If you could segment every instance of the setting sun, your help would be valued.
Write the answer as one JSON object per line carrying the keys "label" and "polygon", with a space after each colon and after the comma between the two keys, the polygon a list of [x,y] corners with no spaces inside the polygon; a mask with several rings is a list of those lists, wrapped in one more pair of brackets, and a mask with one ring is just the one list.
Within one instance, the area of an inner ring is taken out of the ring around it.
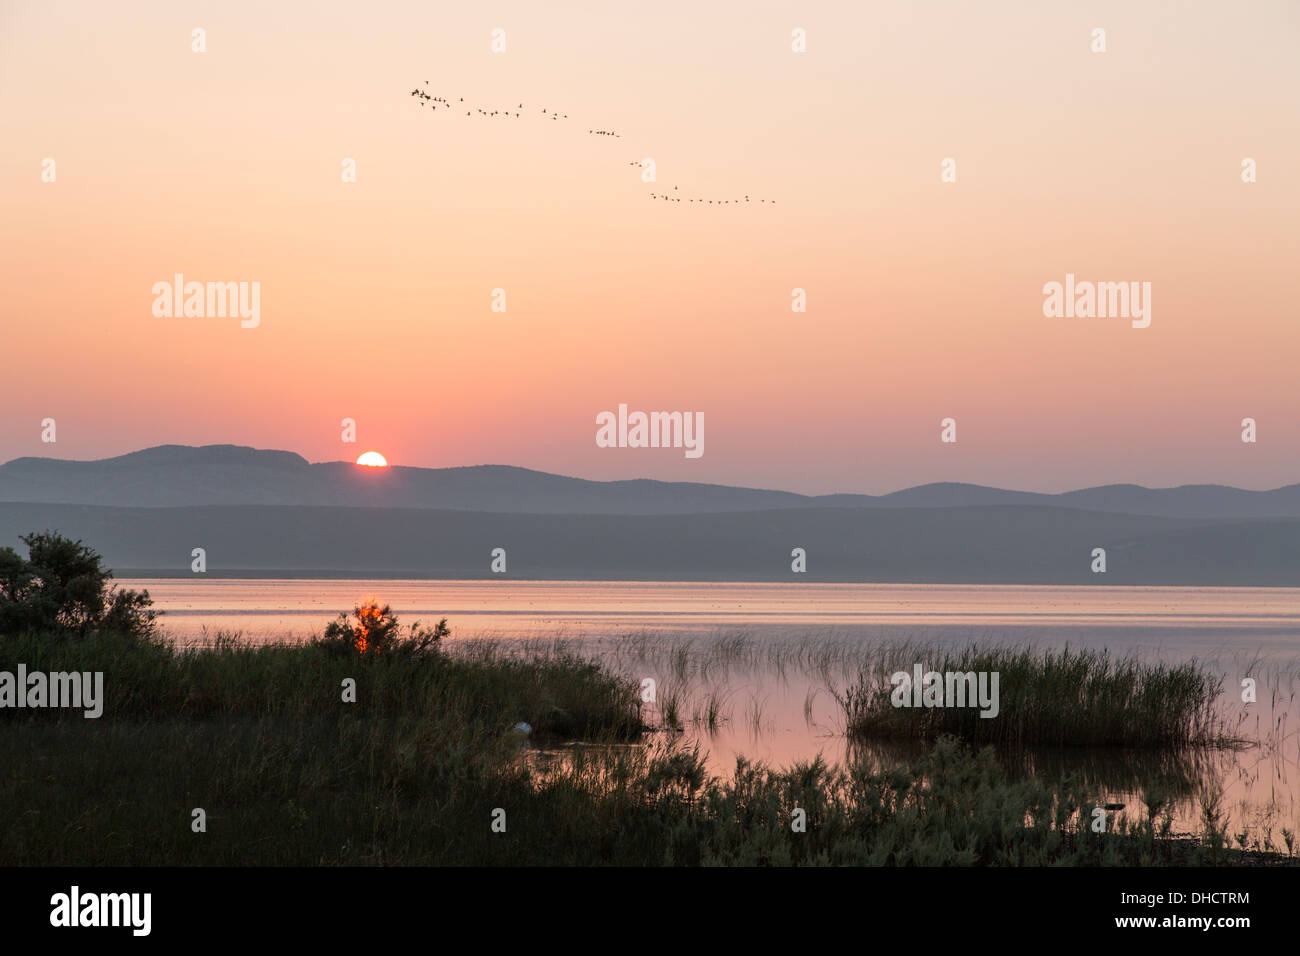
{"label": "setting sun", "polygon": [[355,463],[358,465],[374,467],[387,467],[388,464],[384,456],[377,452],[373,451],[368,451],[359,456]]}

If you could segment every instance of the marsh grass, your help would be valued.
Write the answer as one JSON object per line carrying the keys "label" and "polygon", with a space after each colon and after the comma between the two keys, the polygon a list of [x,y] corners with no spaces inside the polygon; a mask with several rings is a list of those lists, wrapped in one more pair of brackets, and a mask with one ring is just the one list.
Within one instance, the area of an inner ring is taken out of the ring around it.
{"label": "marsh grass", "polygon": [[[752,723],[752,690],[771,690],[777,721],[795,716],[802,698],[804,732],[818,731],[840,739],[838,758],[873,761],[878,768],[923,756],[935,739],[907,726],[890,735],[848,733],[844,688],[882,679],[893,672],[956,658],[969,643],[952,644],[925,630],[909,635],[896,629],[882,629],[878,641],[836,634],[833,630],[762,635],[736,629],[694,634],[642,631],[612,639],[563,641],[566,648],[628,675],[666,679],[683,717],[678,729],[721,750],[708,755],[711,772],[728,773],[727,753],[743,752],[757,736]],[[1225,647],[1217,660],[1204,662],[1234,688],[1242,675],[1257,678],[1259,704],[1240,702],[1236,693],[1227,693],[1205,708],[1202,725],[1213,729],[1200,737],[1229,742],[1230,746],[1153,746],[1012,743],[999,745],[999,761],[1012,776],[1052,778],[1075,772],[1112,802],[1125,803],[1131,811],[1150,796],[1161,796],[1181,835],[1198,831],[1197,789],[1205,778],[1229,781],[1244,805],[1233,808],[1234,824],[1261,833],[1298,830],[1297,802],[1288,779],[1300,762],[1300,738],[1294,717],[1300,680],[1300,664],[1261,658],[1260,653]],[[982,647],[1023,654],[1023,645],[1008,644],[999,634],[985,634]],[[724,702],[716,726],[699,718],[712,701]],[[808,754],[822,749],[820,741],[807,740]],[[779,729],[762,724],[763,741]],[[1202,669],[1203,687],[1217,683]],[[652,707],[653,723],[665,726]]]}
{"label": "marsh grass", "polygon": [[[21,660],[29,671],[102,671],[104,675],[104,722],[164,719],[302,719],[322,717],[402,716],[439,722],[455,719],[505,729],[520,721],[528,722],[540,736],[580,736],[599,732],[628,737],[641,732],[639,712],[630,682],[605,672],[595,663],[545,649],[526,657],[499,655],[492,647],[440,653],[341,656],[309,645],[248,644],[231,635],[221,635],[210,649],[178,651],[163,641],[109,636],[73,643],[23,636],[0,640],[0,666],[11,670]],[[14,720],[32,722],[83,720],[80,710],[0,710],[0,724]],[[346,677],[356,681],[356,704],[342,703],[342,683]]]}
{"label": "marsh grass", "polygon": [[[946,733],[975,744],[1019,748],[1033,745],[1059,747],[1115,747],[1164,750],[1212,746],[1231,746],[1240,742],[1228,729],[1218,705],[1223,680],[1195,662],[1176,664],[1141,661],[1132,657],[1115,658],[1103,650],[1037,650],[1021,647],[970,647],[915,658],[926,671],[999,674],[999,714],[982,718],[979,707],[894,707],[889,669],[862,669],[857,680],[836,696],[845,714],[847,734],[856,739],[912,738],[931,742]],[[912,673],[910,664],[899,669]]]}
{"label": "marsh grass", "polygon": [[[537,802],[512,726],[527,721],[536,743],[582,738],[599,743],[636,741],[643,732],[634,684],[589,662],[542,649],[528,658],[498,655],[491,647],[422,653],[344,656],[308,645],[248,645],[226,634],[205,650],[178,651],[162,641],[105,636],[72,643],[30,635],[0,639],[0,669],[12,671],[20,661],[30,671],[104,671],[103,717],[87,720],[80,709],[0,710],[0,761],[9,771],[0,782],[0,862],[13,864],[292,863],[472,862],[499,859],[492,846],[479,846],[468,835],[487,830],[488,813],[497,805],[527,807]],[[191,810],[199,806],[208,813],[208,833],[190,832]],[[342,702],[344,679],[356,681],[356,703]]]}
{"label": "marsh grass", "polygon": [[[946,735],[888,767],[857,760],[835,767],[818,758],[778,770],[739,759],[730,775],[710,775],[699,749],[675,734],[645,734],[635,681],[543,643],[507,654],[489,644],[443,648],[435,653],[347,658],[304,645],[251,647],[227,635],[204,650],[180,652],[162,642],[103,638],[71,643],[30,636],[0,639],[0,669],[105,671],[104,717],[86,721],[79,711],[0,711],[0,815],[0,863],[11,865],[294,865],[349,864],[536,865],[984,865],[1150,863],[1240,862],[1246,855],[1229,845],[1223,817],[1210,814],[1218,836],[1203,847],[1162,837],[1154,822],[1121,820],[1109,834],[1093,834],[1086,825],[1100,798],[1078,777],[1025,779],[1008,773],[992,749],[978,751]],[[508,729],[522,719],[545,750],[525,747]],[[357,681],[357,704],[342,704],[339,687],[346,676]],[[507,831],[494,834],[489,825],[494,808],[507,810]],[[207,811],[207,833],[191,832],[191,810]],[[790,828],[794,807],[807,811],[807,832]]]}

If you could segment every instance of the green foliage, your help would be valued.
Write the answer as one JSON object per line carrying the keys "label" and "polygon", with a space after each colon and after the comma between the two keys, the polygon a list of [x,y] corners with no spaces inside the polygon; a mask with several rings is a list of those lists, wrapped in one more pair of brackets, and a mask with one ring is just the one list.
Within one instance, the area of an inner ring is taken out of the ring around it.
{"label": "green foliage", "polygon": [[52,531],[28,534],[19,538],[30,550],[26,559],[9,547],[0,548],[0,636],[36,631],[52,636],[85,638],[88,634],[103,632],[145,637],[154,634],[157,616],[147,591],[120,590],[111,584],[112,572],[102,567],[100,555],[88,547]]}

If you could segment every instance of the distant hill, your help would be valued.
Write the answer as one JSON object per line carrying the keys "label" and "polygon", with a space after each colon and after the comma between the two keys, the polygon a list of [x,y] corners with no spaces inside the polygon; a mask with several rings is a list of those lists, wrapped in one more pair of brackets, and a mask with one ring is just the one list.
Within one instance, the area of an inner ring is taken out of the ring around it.
{"label": "distant hill", "polygon": [[[835,581],[996,584],[1295,586],[1300,582],[1300,519],[1188,519],[1112,514],[1067,508],[999,505],[950,508],[805,508],[689,515],[630,516],[491,513],[441,510],[265,506],[150,508],[0,503],[0,543],[18,547],[17,534],[50,527],[95,546],[119,575],[143,572],[190,576],[191,549],[205,548],[209,576],[297,575],[392,576],[423,578]],[[507,575],[489,573],[491,551],[507,549]],[[791,573],[791,550],[799,546],[807,551],[807,574]],[[1107,573],[1090,572],[1092,548],[1107,549]]]}
{"label": "distant hill", "polygon": [[1150,490],[1136,485],[1110,485],[1053,495],[1014,491],[957,483],[928,484],[880,496],[845,494],[818,496],[700,483],[642,480],[594,481],[499,465],[435,469],[395,466],[385,469],[365,469],[348,462],[310,463],[295,453],[230,445],[190,446],[165,445],[95,462],[26,457],[0,465],[0,502],[56,503],[151,508],[267,505],[430,509],[521,514],[626,515],[717,514],[735,512],[802,509],[947,508],[1005,506],[1067,508],[1159,517],[1254,519],[1300,516],[1300,483],[1269,491],[1250,491],[1214,484]]}

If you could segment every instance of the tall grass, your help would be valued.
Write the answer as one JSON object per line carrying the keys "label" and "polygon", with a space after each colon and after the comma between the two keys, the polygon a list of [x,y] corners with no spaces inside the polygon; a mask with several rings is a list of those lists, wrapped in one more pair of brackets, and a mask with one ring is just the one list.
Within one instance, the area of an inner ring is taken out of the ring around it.
{"label": "tall grass", "polygon": [[[26,635],[0,640],[0,669],[12,670],[20,660],[31,671],[102,671],[104,675],[104,715],[99,722],[169,719],[187,720],[398,716],[437,722],[454,720],[503,730],[523,720],[539,735],[576,736],[599,734],[627,737],[640,733],[641,723],[632,682],[603,671],[597,664],[547,649],[527,657],[505,656],[490,648],[443,653],[343,656],[308,645],[247,644],[227,636],[204,650],[177,651],[162,641],[108,635],[77,643]],[[0,721],[83,721],[80,710],[0,710]],[[356,703],[342,702],[343,680],[356,681]]]}
{"label": "tall grass", "polygon": [[1133,657],[1114,658],[1105,650],[1038,650],[1014,647],[968,647],[958,651],[938,651],[930,661],[918,658],[925,671],[999,674],[999,710],[996,716],[982,718],[979,707],[894,707],[890,671],[866,668],[837,698],[845,714],[847,734],[856,739],[910,738],[930,742],[947,733],[972,743],[1003,746],[1118,747],[1161,749],[1229,745],[1234,742],[1216,705],[1223,681],[1195,662],[1176,664],[1141,661]]}

